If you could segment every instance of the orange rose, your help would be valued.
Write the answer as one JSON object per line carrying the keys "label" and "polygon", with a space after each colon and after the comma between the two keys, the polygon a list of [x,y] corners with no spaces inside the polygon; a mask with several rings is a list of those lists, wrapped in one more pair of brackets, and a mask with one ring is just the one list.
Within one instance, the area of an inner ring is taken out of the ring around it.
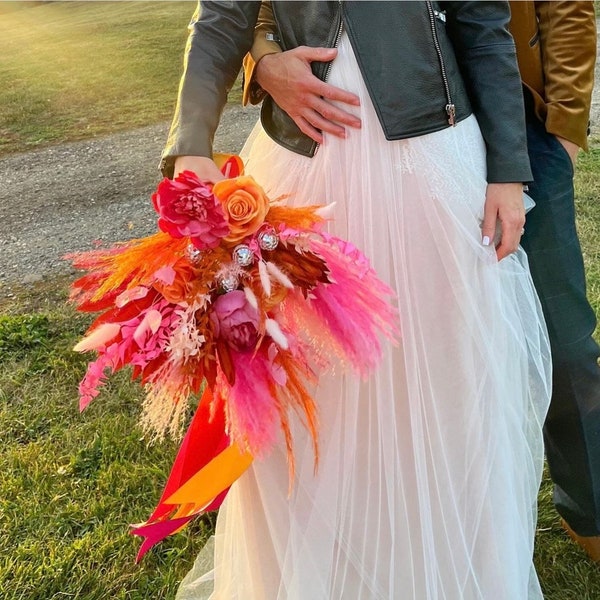
{"label": "orange rose", "polygon": [[222,180],[216,183],[213,188],[213,193],[222,204],[231,233],[222,239],[227,243],[233,244],[238,243],[248,236],[256,233],[263,223],[269,208],[269,201],[264,191],[251,176],[241,176],[236,178]]}

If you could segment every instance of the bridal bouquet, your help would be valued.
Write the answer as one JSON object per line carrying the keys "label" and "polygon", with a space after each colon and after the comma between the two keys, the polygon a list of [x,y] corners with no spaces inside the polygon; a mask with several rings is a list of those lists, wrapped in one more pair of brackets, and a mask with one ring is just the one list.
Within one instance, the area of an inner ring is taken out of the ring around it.
{"label": "bridal bouquet", "polygon": [[318,413],[309,388],[336,359],[364,376],[376,365],[381,354],[380,335],[393,339],[396,335],[395,312],[389,302],[393,292],[379,280],[363,254],[350,243],[327,233],[324,226],[327,216],[324,206],[287,207],[283,199],[270,200],[255,180],[242,174],[243,165],[237,157],[230,157],[224,168],[234,176],[210,186],[187,170],[173,180],[163,179],[152,198],[160,231],[149,237],[71,256],[74,265],[88,272],[72,284],[71,298],[81,311],[101,312],[75,350],[97,352],[80,384],[80,406],[82,410],[96,397],[107,375],[129,365],[146,390],[141,420],[144,428],[155,436],[181,435],[189,400],[201,397],[156,511],[133,532],[146,538],[139,556],[160,539],[181,528],[194,516],[219,507],[229,487],[257,457],[263,456],[281,438],[287,446],[291,476],[294,463],[290,419],[295,413],[309,430],[318,461]]}

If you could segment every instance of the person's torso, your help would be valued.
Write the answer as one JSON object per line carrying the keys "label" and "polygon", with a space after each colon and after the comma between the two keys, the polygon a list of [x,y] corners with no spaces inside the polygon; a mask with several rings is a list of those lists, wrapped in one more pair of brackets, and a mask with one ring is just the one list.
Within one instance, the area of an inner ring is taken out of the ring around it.
{"label": "person's torso", "polygon": [[[387,139],[401,139],[440,130],[469,116],[472,111],[451,43],[445,30],[445,14],[436,2],[297,2],[274,0],[272,5],[282,48],[286,50],[302,45],[316,47],[336,47],[343,28],[347,32],[363,77]],[[265,129],[281,143],[296,152],[312,156],[316,145],[300,132],[286,114],[268,98],[263,105],[262,118]],[[331,63],[313,63],[313,72],[321,79],[326,80]]]}

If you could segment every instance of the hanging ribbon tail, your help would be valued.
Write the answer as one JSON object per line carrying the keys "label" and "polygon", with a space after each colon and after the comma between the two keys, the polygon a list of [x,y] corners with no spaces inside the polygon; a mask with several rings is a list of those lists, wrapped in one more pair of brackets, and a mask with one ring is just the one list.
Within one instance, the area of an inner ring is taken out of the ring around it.
{"label": "hanging ribbon tail", "polygon": [[244,168],[243,162],[239,156],[230,154],[214,153],[213,156],[214,161],[226,178],[232,178],[237,177],[243,174]]}
{"label": "hanging ribbon tail", "polygon": [[182,518],[165,521],[161,521],[151,524],[142,526],[132,530],[132,534],[142,536],[145,538],[141,545],[136,558],[137,564],[149,550],[165,538],[175,533],[187,525],[194,517],[191,516]]}
{"label": "hanging ribbon tail", "polygon": [[225,430],[225,415],[221,409],[211,413],[212,394],[207,386],[179,450],[158,505],[147,522],[135,527],[130,533],[146,538],[140,548],[136,561],[140,560],[147,551],[160,541],[183,528],[191,520],[202,513],[217,509],[223,501],[231,485],[252,463],[253,457],[231,442]]}

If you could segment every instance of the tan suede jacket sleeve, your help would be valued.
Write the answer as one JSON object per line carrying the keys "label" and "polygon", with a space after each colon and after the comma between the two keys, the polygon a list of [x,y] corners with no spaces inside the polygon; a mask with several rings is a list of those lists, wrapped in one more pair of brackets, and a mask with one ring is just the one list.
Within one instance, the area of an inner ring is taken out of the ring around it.
{"label": "tan suede jacket sleeve", "polygon": [[582,147],[587,147],[587,134],[596,56],[596,25],[593,2],[586,0],[569,1],[545,1],[536,3],[540,30],[540,41],[542,49],[545,84],[545,97],[547,110],[546,127],[548,131],[572,141]]}
{"label": "tan suede jacket sleeve", "polygon": [[265,92],[260,87],[254,78],[254,72],[257,64],[261,58],[267,55],[282,52],[281,47],[272,38],[275,34],[277,30],[272,10],[271,3],[267,1],[262,1],[260,9],[256,27],[255,27],[253,44],[250,52],[245,56],[243,65],[244,69],[243,104],[258,104],[265,97]]}
{"label": "tan suede jacket sleeve", "polygon": [[544,121],[549,132],[569,140],[587,150],[587,134],[593,86],[596,55],[596,21],[593,2],[589,0],[557,0],[525,1],[510,1],[512,16],[510,28],[515,40],[522,81],[533,91],[538,115]]}

